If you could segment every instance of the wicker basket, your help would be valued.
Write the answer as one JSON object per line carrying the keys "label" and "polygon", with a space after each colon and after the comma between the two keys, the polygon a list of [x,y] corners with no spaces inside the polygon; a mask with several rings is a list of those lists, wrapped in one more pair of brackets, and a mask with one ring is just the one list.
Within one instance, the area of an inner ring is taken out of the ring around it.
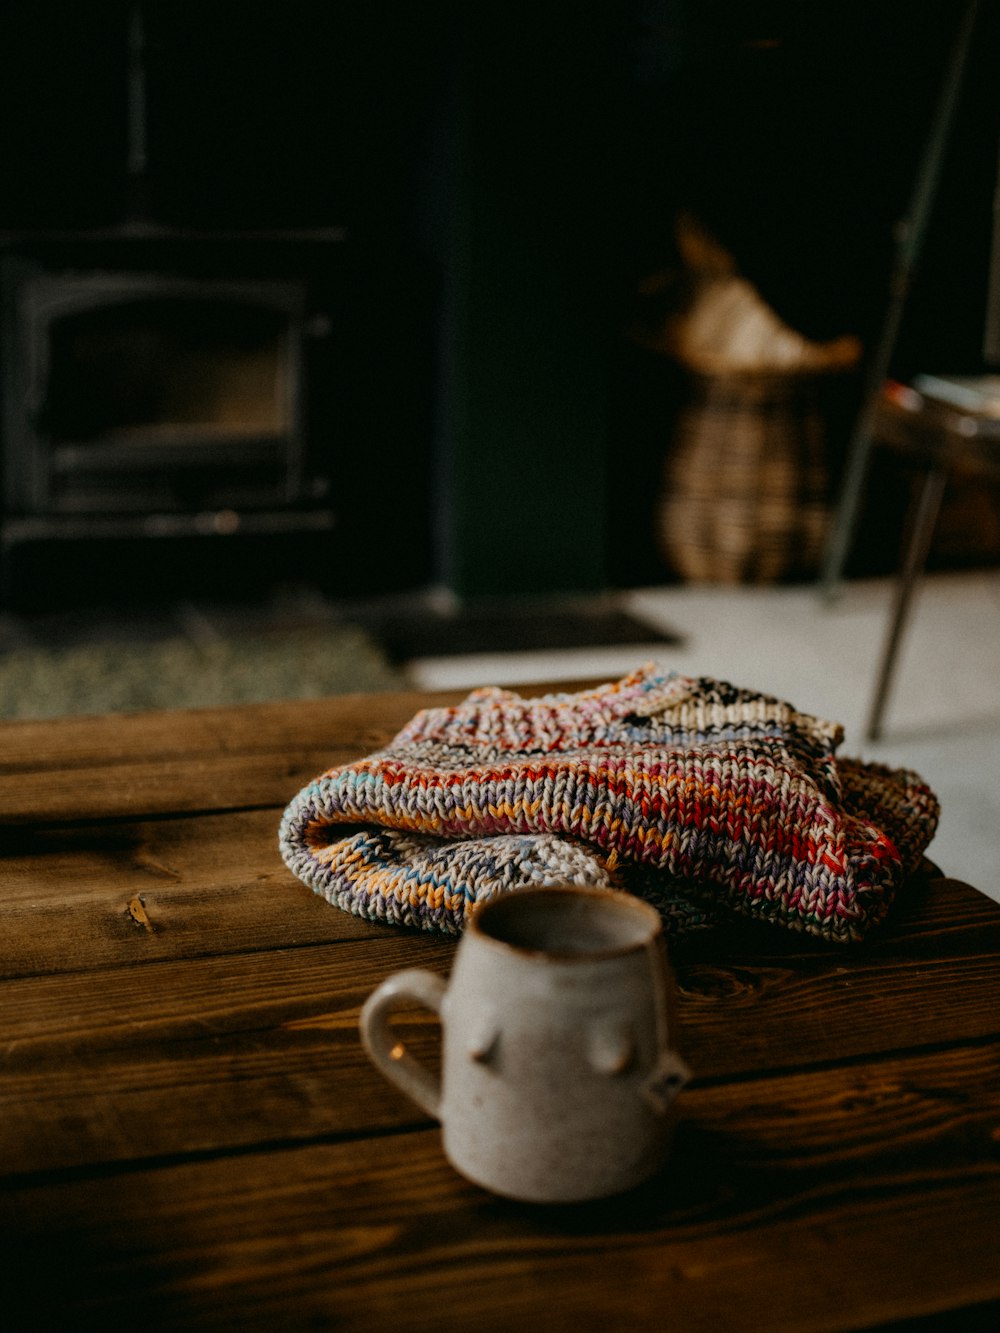
{"label": "wicker basket", "polygon": [[674,441],[666,459],[657,520],[659,549],[674,571],[686,580],[708,582],[768,582],[815,573],[828,517],[828,489],[824,422],[819,403],[819,386],[829,375],[751,372],[692,376],[690,397],[678,416]]}

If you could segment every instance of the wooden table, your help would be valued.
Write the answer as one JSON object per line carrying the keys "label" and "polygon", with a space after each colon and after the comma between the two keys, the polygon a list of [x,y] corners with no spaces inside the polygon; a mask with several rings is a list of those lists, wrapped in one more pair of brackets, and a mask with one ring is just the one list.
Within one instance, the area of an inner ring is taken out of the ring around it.
{"label": "wooden table", "polygon": [[[4,811],[0,981],[0,1328],[483,1329],[850,1329],[921,1318],[914,1328],[997,1328],[1000,1310],[1000,908],[985,896],[928,869],[908,890],[879,939],[838,951],[758,927],[695,940],[676,951],[685,1052],[698,1077],[682,1095],[682,1117],[668,1170],[635,1195],[588,1206],[539,1208],[496,1199],[462,1180],[442,1159],[438,1130],[376,1074],[358,1044],[357,1017],[364,998],[387,973],[410,964],[448,971],[451,941],[367,924],[333,909],[284,870],[275,845],[280,810],[302,784],[331,763],[352,759],[382,744],[429,697],[401,694],[172,714],[8,724],[0,729],[0,807]],[[406,1039],[433,1046],[434,1025],[413,1015]]]}

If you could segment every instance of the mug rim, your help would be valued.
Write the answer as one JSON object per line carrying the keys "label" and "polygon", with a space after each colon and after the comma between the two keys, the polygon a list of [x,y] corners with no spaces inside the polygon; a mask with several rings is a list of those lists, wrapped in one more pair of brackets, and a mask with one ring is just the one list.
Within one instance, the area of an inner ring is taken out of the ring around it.
{"label": "mug rim", "polygon": [[[606,886],[588,886],[563,883],[547,885],[541,884],[518,887],[489,897],[476,904],[469,921],[468,930],[483,942],[521,957],[583,963],[624,957],[636,952],[647,950],[663,933],[663,920],[651,904],[632,894]],[[579,950],[564,950],[530,946],[504,939],[484,929],[479,918],[494,911],[510,910],[506,905],[516,898],[525,897],[541,898],[547,896],[562,896],[607,901],[645,920],[649,928],[641,938],[631,942]]]}

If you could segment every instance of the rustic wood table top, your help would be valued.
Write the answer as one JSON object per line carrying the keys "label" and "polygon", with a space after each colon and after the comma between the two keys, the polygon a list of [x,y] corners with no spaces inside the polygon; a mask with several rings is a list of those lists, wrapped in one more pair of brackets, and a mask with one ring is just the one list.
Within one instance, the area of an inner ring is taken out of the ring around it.
{"label": "rustic wood table top", "polygon": [[[0,906],[0,1328],[561,1329],[847,1329],[885,1326],[996,1329],[1000,1306],[1000,906],[928,866],[899,899],[887,926],[861,947],[833,949],[759,926],[696,938],[674,948],[684,1052],[697,1077],[680,1097],[680,1122],[667,1170],[633,1195],[577,1207],[533,1207],[495,1198],[460,1178],[443,1159],[438,1128],[383,1080],[363,1054],[356,1025],[363,1000],[387,974],[408,965],[448,972],[453,941],[362,922],[331,907],[285,870],[276,847],[282,808],[311,776],[380,747],[422,704],[458,698],[408,693],[179,713],[5,724],[0,730],[0,805],[4,827]],[[434,1023],[415,1014],[403,1021],[407,1041],[434,1049]]]}

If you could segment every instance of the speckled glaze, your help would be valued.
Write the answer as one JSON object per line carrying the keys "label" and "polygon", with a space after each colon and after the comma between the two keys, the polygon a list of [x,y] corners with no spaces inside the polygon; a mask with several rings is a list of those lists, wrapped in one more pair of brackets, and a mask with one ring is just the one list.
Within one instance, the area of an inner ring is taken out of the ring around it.
{"label": "speckled glaze", "polygon": [[[495,1193],[531,1202],[571,1202],[617,1194],[641,1183],[662,1166],[669,1145],[674,1097],[690,1075],[672,1045],[672,984],[657,912],[636,898],[615,891],[562,886],[524,889],[490,900],[476,910],[460,943],[449,984],[427,971],[409,970],[393,975],[372,994],[362,1011],[361,1030],[366,1049],[382,1072],[442,1123],[444,1152],[458,1172]],[[413,999],[439,1013],[444,1031],[441,1083],[401,1047],[389,1024],[394,1009]]]}

